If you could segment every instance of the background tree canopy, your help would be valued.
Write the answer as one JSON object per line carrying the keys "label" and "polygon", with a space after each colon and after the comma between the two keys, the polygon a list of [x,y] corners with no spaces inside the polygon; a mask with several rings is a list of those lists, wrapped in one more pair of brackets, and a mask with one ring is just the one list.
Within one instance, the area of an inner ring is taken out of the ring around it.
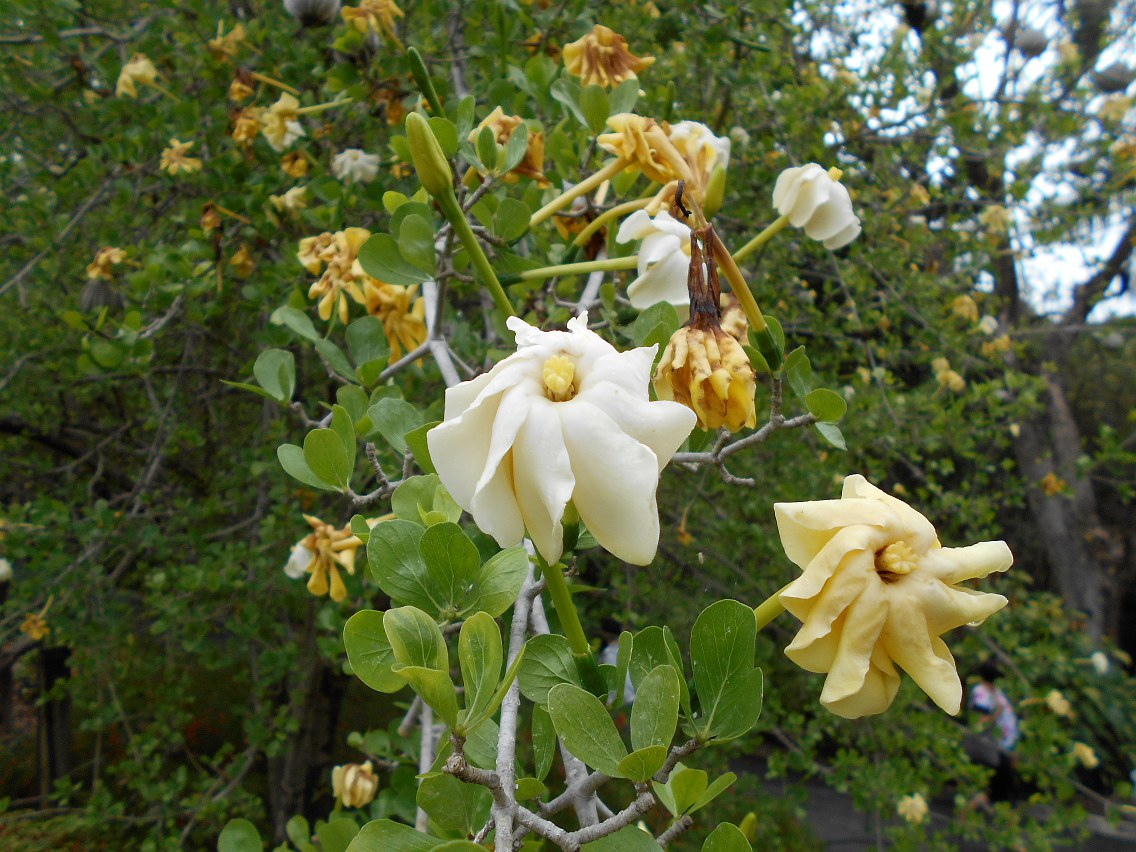
{"label": "background tree canopy", "polygon": [[[864,232],[837,255],[788,230],[743,265],[762,305],[781,322],[790,348],[807,343],[815,376],[847,399],[843,449],[812,428],[782,433],[718,466],[668,468],[659,497],[664,532],[657,561],[645,569],[593,554],[579,561],[584,614],[594,633],[607,617],[632,630],[664,620],[684,642],[697,613],[719,596],[755,605],[797,575],[777,540],[770,503],[837,496],[842,476],[857,471],[924,510],[947,545],[1005,537],[1017,567],[992,585],[1013,601],[981,634],[964,631],[954,650],[965,673],[993,654],[1024,720],[1020,768],[1039,802],[916,825],[895,821],[897,800],[914,792],[946,801],[982,786],[983,773],[960,752],[960,726],[907,684],[888,716],[849,723],[819,707],[819,680],[784,660],[789,621],[758,636],[766,704],[755,732],[717,753],[720,764],[756,755],[776,773],[824,778],[909,849],[973,839],[1042,849],[1112,797],[1129,797],[1136,756],[1136,690],[1129,675],[1136,625],[1136,399],[1130,278],[1136,241],[1132,2],[837,2],[757,3],[407,2],[384,38],[367,37],[339,18],[303,26],[277,2],[14,2],[0,27],[0,181],[5,201],[1,263],[0,554],[14,569],[0,596],[0,718],[6,803],[0,834],[29,848],[210,848],[228,819],[243,816],[281,843],[296,814],[314,822],[331,811],[330,767],[366,755],[381,758],[384,779],[370,814],[415,821],[415,743],[395,729],[409,698],[368,693],[349,672],[341,635],[352,607],[315,597],[280,571],[311,514],[341,527],[357,511],[347,497],[300,484],[279,467],[276,447],[302,438],[370,359],[381,369],[399,354],[359,352],[342,323],[318,324],[298,241],[353,226],[386,233],[417,189],[402,122],[421,100],[401,43],[419,49],[447,111],[472,94],[478,123],[499,105],[543,130],[547,180],[575,182],[601,163],[593,142],[617,94],[569,96],[559,49],[602,22],[656,63],[640,72],[637,111],[663,121],[700,120],[734,143],[717,230],[738,246],[775,218],[769,195],[782,169],[811,162],[841,167]],[[695,849],[716,822],[759,811],[768,848],[806,848],[807,829],[749,775],[673,846]],[[460,371],[481,372],[505,353],[485,346],[492,306],[459,267],[446,332]],[[441,419],[442,373],[426,356],[367,397],[406,428]],[[284,90],[329,109],[304,115],[305,134],[283,155],[262,139],[239,139],[244,107],[275,102]],[[508,274],[556,259],[562,239],[512,234],[503,202],[479,230]],[[508,294],[533,323],[563,327],[586,282],[575,276],[513,284]],[[655,341],[622,297],[634,271],[610,273],[594,297],[626,346]],[[377,178],[353,183],[333,161],[346,148],[379,157]],[[124,65],[143,53],[157,73],[131,97],[115,90]],[[385,598],[359,574],[346,578],[349,603],[379,606]],[[541,206],[541,186],[532,180],[507,190],[527,215]],[[189,142],[202,168],[170,169],[171,141]],[[628,256],[610,226],[585,251]],[[269,348],[291,353],[273,378],[258,357]],[[1091,745],[1101,764],[1089,770],[1071,756],[1076,742]],[[1044,699],[1055,688],[1074,704],[1064,719]],[[381,460],[394,471],[406,448],[393,443]],[[270,399],[224,383],[255,381]],[[758,411],[769,408],[769,388],[758,382]]]}

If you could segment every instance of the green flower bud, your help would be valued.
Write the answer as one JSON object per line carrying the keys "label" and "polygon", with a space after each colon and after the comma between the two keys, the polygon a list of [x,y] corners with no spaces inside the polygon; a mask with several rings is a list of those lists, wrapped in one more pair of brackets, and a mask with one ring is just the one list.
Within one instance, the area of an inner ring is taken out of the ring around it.
{"label": "green flower bud", "polygon": [[726,174],[727,170],[725,165],[718,165],[713,169],[706,186],[703,203],[703,211],[706,216],[712,216],[722,207],[726,182]]}
{"label": "green flower bud", "polygon": [[406,119],[407,137],[413,163],[418,177],[424,188],[437,199],[449,198],[453,193],[453,175],[448,161],[426,119],[418,113],[411,112]]}

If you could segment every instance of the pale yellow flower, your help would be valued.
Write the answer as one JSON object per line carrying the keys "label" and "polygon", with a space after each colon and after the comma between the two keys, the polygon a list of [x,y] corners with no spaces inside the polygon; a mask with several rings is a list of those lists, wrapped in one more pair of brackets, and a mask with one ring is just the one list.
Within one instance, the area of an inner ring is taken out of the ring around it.
{"label": "pale yellow flower", "polygon": [[87,279],[111,279],[113,275],[113,267],[122,264],[127,258],[126,252],[120,248],[105,246],[98,250],[94,259],[86,268]]}
{"label": "pale yellow flower", "polygon": [[156,67],[144,54],[137,53],[122,68],[116,83],[116,95],[137,98],[137,84],[154,85],[159,77]]}
{"label": "pale yellow flower", "polygon": [[592,31],[576,41],[563,46],[563,58],[566,69],[580,80],[582,85],[598,85],[608,88],[615,86],[624,81],[633,78],[655,62],[655,58],[650,56],[638,57],[631,54],[624,37],[605,26],[597,24]]}
{"label": "pale yellow flower", "polygon": [[330,320],[333,310],[337,310],[340,321],[346,325],[350,320],[348,296],[358,304],[365,305],[366,301],[359,284],[368,279],[357,260],[358,250],[370,236],[370,232],[362,228],[353,227],[335,233],[329,242],[325,239],[328,235],[301,240],[298,258],[314,274],[318,272],[321,264],[327,264],[320,278],[312,284],[309,290],[309,298],[319,298],[318,313],[321,319]]}
{"label": "pale yellow flower", "polygon": [[977,305],[972,297],[964,294],[957,297],[952,301],[951,308],[954,315],[971,322],[977,322],[979,317],[978,309]]}
{"label": "pale yellow flower", "polygon": [[160,169],[171,175],[182,173],[190,174],[199,171],[202,167],[202,162],[200,158],[188,156],[189,151],[195,143],[194,141],[181,142],[175,138],[171,138],[168,147],[162,151],[160,159]]}
{"label": "pale yellow flower", "polygon": [[1094,750],[1086,744],[1079,742],[1075,742],[1073,749],[1073,757],[1087,769],[1093,769],[1100,765],[1100,761]]}
{"label": "pale yellow flower", "polygon": [[924,797],[919,792],[901,798],[897,805],[897,813],[908,823],[912,825],[919,825],[925,820],[929,812],[929,807]]}
{"label": "pale yellow flower", "polygon": [[260,133],[264,125],[262,119],[264,112],[262,108],[250,106],[243,109],[236,116],[231,136],[237,143],[244,145],[250,145]]}
{"label": "pale yellow flower", "polygon": [[299,101],[290,93],[283,93],[279,99],[263,113],[261,118],[262,124],[261,132],[272,148],[277,151],[281,151],[306,134],[299,120]]}
{"label": "pale yellow flower", "polygon": [[370,278],[364,282],[364,293],[368,313],[380,319],[390,347],[392,362],[398,359],[404,351],[411,352],[427,340],[428,333],[425,322],[425,300],[417,296],[417,285],[407,287],[389,284]]}
{"label": "pale yellow flower", "polygon": [[941,356],[932,360],[932,370],[940,388],[946,388],[956,393],[962,392],[966,386],[966,381],[958,372],[951,368],[949,360]]}
{"label": "pale yellow flower", "polygon": [[269,200],[272,205],[278,212],[296,216],[300,211],[308,206],[307,193],[306,187],[296,186],[288,190],[282,195],[270,195]]}
{"label": "pale yellow flower", "polygon": [[341,9],[341,16],[346,23],[365,35],[367,32],[384,33],[394,38],[395,17],[402,17],[404,13],[393,0],[361,0],[357,7],[345,6]]}
{"label": "pale yellow flower", "polygon": [[253,88],[238,78],[234,78],[231,82],[228,93],[228,98],[235,103],[239,103],[251,97],[254,92]]}
{"label": "pale yellow flower", "polygon": [[845,477],[841,499],[774,505],[779,531],[787,556],[804,572],[781,592],[779,601],[803,624],[785,654],[805,670],[828,674],[819,700],[833,713],[850,719],[887,710],[900,685],[897,663],[946,713],[957,714],[961,706],[962,688],[953,657],[939,635],[962,625],[979,623],[1008,603],[1002,595],[977,592],[957,584],[1008,569],[1014,560],[1004,541],[985,542],[962,548],[942,548],[932,523],[904,502],[881,491],[858,474]]}
{"label": "pale yellow flower", "polygon": [[246,244],[242,244],[240,248],[229,260],[229,265],[233,267],[235,272],[239,278],[244,279],[249,277],[255,269],[255,262]]}
{"label": "pale yellow flower", "polygon": [[598,135],[597,142],[601,148],[630,162],[629,168],[640,169],[650,180],[663,184],[676,180],[693,180],[690,168],[669,137],[667,131],[653,120],[631,113],[621,113],[610,117],[606,123],[615,132]]}
{"label": "pale yellow flower", "polygon": [[[311,575],[306,587],[315,596],[329,595],[334,602],[342,601],[348,594],[337,567],[345,568],[350,575],[354,575],[357,550],[363,542],[352,534],[350,527],[338,529],[316,517],[304,514],[304,518],[314,530],[297,544],[285,570],[290,576]],[[289,567],[296,569],[289,572]]]}
{"label": "pale yellow flower", "polygon": [[235,57],[247,35],[245,28],[242,23],[237,23],[228,33],[224,32],[223,22],[218,22],[217,36],[207,42],[207,47],[216,59],[220,61],[231,60]]}
{"label": "pale yellow flower", "polygon": [[[526,152],[520,163],[504,176],[506,183],[516,183],[520,177],[529,177],[542,186],[548,186],[549,182],[543,173],[544,155],[544,141],[543,132],[529,130]],[[499,105],[475,128],[469,134],[468,141],[475,144],[482,129],[488,127],[494,132],[495,140],[499,145],[506,145],[515,131],[524,121],[520,116],[507,116]]]}
{"label": "pale yellow flower", "polygon": [[300,239],[297,258],[307,271],[314,275],[318,275],[325,264],[335,256],[337,250],[335,244],[335,235],[329,232],[325,232],[317,236]]}
{"label": "pale yellow flower", "polygon": [[1048,707],[1054,714],[1064,718],[1073,718],[1073,713],[1071,704],[1059,690],[1054,689],[1047,694],[1045,700]]}
{"label": "pale yellow flower", "polygon": [[378,787],[378,779],[373,770],[372,762],[368,761],[363,764],[350,764],[334,767],[332,775],[333,794],[344,806],[358,808],[369,804],[375,797]]}
{"label": "pale yellow flower", "polygon": [[309,172],[310,164],[306,156],[301,152],[296,151],[283,155],[281,159],[281,169],[289,176],[295,178],[301,178],[306,176]]}

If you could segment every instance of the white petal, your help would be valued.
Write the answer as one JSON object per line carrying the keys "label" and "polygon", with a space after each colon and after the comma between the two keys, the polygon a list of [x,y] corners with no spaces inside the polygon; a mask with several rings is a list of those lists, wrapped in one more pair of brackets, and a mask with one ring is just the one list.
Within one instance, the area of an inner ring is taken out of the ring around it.
{"label": "white petal", "polygon": [[680,251],[676,251],[654,265],[629,285],[627,293],[633,307],[644,310],[658,302],[667,302],[674,305],[689,306],[689,296],[687,283],[690,259]]}
{"label": "white petal", "polygon": [[291,579],[298,579],[304,575],[314,556],[314,554],[302,542],[296,544],[293,548],[289,558],[283,569],[284,573]]}
{"label": "white petal", "polygon": [[641,239],[656,231],[653,221],[646,210],[637,210],[623,220],[616,235],[616,242],[625,243]]}
{"label": "white petal", "polygon": [[526,421],[517,434],[513,447],[513,479],[516,495],[528,534],[537,550],[550,564],[558,561],[563,551],[563,532],[562,521],[564,510],[574,491],[575,479],[566,446],[558,411],[562,406],[542,398],[529,400]]}

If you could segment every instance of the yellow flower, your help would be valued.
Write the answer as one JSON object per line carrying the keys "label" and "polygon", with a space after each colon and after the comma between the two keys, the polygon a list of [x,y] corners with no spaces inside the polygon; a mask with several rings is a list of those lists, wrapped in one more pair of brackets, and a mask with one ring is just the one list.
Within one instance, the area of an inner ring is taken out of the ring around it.
{"label": "yellow flower", "polygon": [[404,350],[409,353],[426,341],[428,334],[425,322],[425,300],[420,297],[416,298],[418,285],[407,287],[385,283],[369,277],[364,284],[365,301],[368,313],[380,319],[390,347],[392,362],[401,357]]}
{"label": "yellow flower", "polygon": [[202,159],[188,156],[188,152],[196,142],[192,141],[181,142],[175,138],[171,138],[168,147],[162,151],[160,159],[160,169],[172,175],[183,172],[187,174],[199,171],[202,167]]}
{"label": "yellow flower", "polygon": [[[516,183],[520,177],[528,177],[536,181],[542,186],[548,186],[549,182],[543,173],[544,153],[544,140],[542,131],[533,132],[529,130],[526,152],[521,162],[510,171],[504,178],[507,183]],[[468,141],[475,144],[478,136],[483,128],[488,127],[494,132],[495,140],[499,145],[507,144],[516,129],[525,122],[518,116],[507,116],[499,105],[475,128],[469,134]]]}
{"label": "yellow flower", "polygon": [[319,298],[318,313],[321,319],[330,320],[333,310],[337,310],[340,321],[345,325],[349,322],[348,296],[358,304],[365,305],[366,301],[358,282],[368,279],[357,262],[357,256],[360,246],[370,237],[370,232],[362,228],[353,227],[337,232],[333,235],[323,234],[318,237],[301,240],[298,257],[303,265],[314,274],[318,273],[322,265],[327,264],[320,278],[312,284],[309,290],[309,298]]}
{"label": "yellow flower", "polygon": [[1063,693],[1055,689],[1047,693],[1045,701],[1050,710],[1056,715],[1065,718],[1073,718],[1073,713],[1071,703],[1064,697]]}
{"label": "yellow flower", "polygon": [[1049,472],[1039,481],[1039,486],[1046,496],[1054,496],[1061,493],[1065,490],[1067,483],[1053,472]]}
{"label": "yellow flower", "polygon": [[394,31],[395,17],[403,17],[403,12],[393,0],[362,0],[357,7],[345,6],[341,9],[341,16],[346,23],[365,35],[367,32],[384,33],[396,39]]}
{"label": "yellow flower", "polygon": [[918,793],[901,797],[897,805],[897,813],[908,823],[912,825],[919,825],[925,820],[929,812],[929,807],[924,797]]}
{"label": "yellow flower", "polygon": [[1008,569],[1014,560],[1004,541],[985,542],[962,548],[943,548],[930,521],[905,503],[883,492],[858,474],[845,477],[841,499],[774,505],[779,531],[787,556],[804,572],[780,593],[780,603],[803,623],[785,655],[805,670],[828,674],[819,700],[833,713],[850,719],[887,710],[900,686],[896,663],[947,713],[959,713],[962,689],[953,658],[940,634],[965,624],[977,624],[1008,603],[1002,595],[977,592],[956,584]]}
{"label": "yellow flower", "polygon": [[346,807],[362,807],[370,803],[375,797],[378,787],[378,779],[373,770],[372,763],[368,761],[363,764],[350,764],[334,767],[332,774],[333,795]]}
{"label": "yellow flower", "polygon": [[991,341],[984,342],[981,347],[981,354],[985,357],[990,357],[1008,351],[1012,348],[1012,343],[1011,338],[1007,335],[1001,335]]}
{"label": "yellow flower", "polygon": [[625,38],[604,25],[596,24],[592,32],[563,47],[563,57],[566,70],[580,79],[582,86],[599,85],[609,89],[628,79],[636,78],[638,74],[654,63],[656,58],[650,56],[636,57],[630,53]]}
{"label": "yellow flower", "polygon": [[286,213],[294,216],[298,215],[300,211],[308,206],[306,187],[296,186],[288,190],[282,195],[270,195],[269,200],[273,207],[280,213]]}
{"label": "yellow flower", "polygon": [[697,416],[699,429],[714,430],[724,426],[732,432],[756,426],[755,394],[756,378],[748,358],[735,337],[720,328],[714,330],[683,327],[676,332],[668,343],[654,376],[654,386],[659,399],[676,401],[692,409]]}
{"label": "yellow flower", "polygon": [[263,126],[262,118],[264,110],[257,107],[246,107],[237,114],[231,136],[238,143],[244,145],[250,145],[260,133]]}
{"label": "yellow flower", "polygon": [[666,130],[653,120],[631,113],[622,113],[608,117],[607,124],[615,132],[599,135],[597,141],[601,148],[629,162],[629,168],[638,168],[650,180],[663,184],[676,180],[693,181],[693,176],[689,166],[670,138]]}
{"label": "yellow flower", "polygon": [[279,99],[263,113],[261,132],[274,150],[280,151],[288,147],[297,139],[305,135],[305,131],[299,121],[299,101],[290,93],[283,93]]}
{"label": "yellow flower", "polygon": [[742,308],[736,297],[731,294],[723,294],[720,299],[721,315],[720,321],[722,329],[744,345],[748,340],[748,321]]}
{"label": "yellow flower", "polygon": [[50,628],[41,614],[35,613],[27,613],[24,617],[19,629],[25,635],[33,641],[40,641],[47,637],[50,633]]}
{"label": "yellow flower", "polygon": [[203,206],[200,221],[200,225],[203,231],[207,233],[219,227],[221,223],[221,218],[213,203],[208,202]]}
{"label": "yellow flower", "polygon": [[963,391],[966,385],[965,379],[956,371],[952,369],[948,359],[940,357],[932,360],[932,368],[937,382],[941,388],[945,387],[956,393]]}
{"label": "yellow flower", "polygon": [[1008,230],[1012,220],[1012,216],[1009,210],[1003,206],[999,205],[991,205],[982,212],[979,217],[980,223],[990,232],[999,234],[1004,233]]}
{"label": "yellow flower", "polygon": [[88,279],[111,279],[113,275],[112,267],[122,264],[126,260],[127,256],[125,251],[116,247],[100,247],[92,263],[87,266],[86,273]]}
{"label": "yellow flower", "polygon": [[1096,768],[1100,762],[1098,757],[1090,746],[1080,742],[1075,742],[1073,749],[1073,755],[1075,759],[1088,769]]}
{"label": "yellow flower", "polygon": [[977,305],[972,297],[964,294],[957,297],[953,300],[951,307],[952,312],[957,316],[970,322],[977,322],[979,317],[978,309]]}
{"label": "yellow flower", "polygon": [[236,103],[243,101],[252,96],[254,91],[252,87],[238,78],[234,78],[231,82],[228,93],[228,99]]}
{"label": "yellow flower", "polygon": [[116,84],[116,95],[137,98],[137,84],[154,85],[158,77],[157,70],[151,61],[143,54],[137,53],[122,68]]}
{"label": "yellow flower", "polygon": [[285,571],[292,576],[300,576],[304,573],[311,574],[306,588],[315,596],[329,595],[334,602],[342,601],[347,595],[347,590],[338,572],[338,566],[345,568],[350,575],[354,575],[357,549],[363,542],[353,535],[349,527],[338,529],[316,517],[305,514],[304,518],[314,531],[297,543]]}
{"label": "yellow flower", "polygon": [[255,269],[255,262],[252,257],[251,253],[246,245],[242,244],[240,248],[229,260],[229,265],[233,267],[238,277],[242,279],[248,278]]}
{"label": "yellow flower", "polygon": [[235,57],[241,44],[245,39],[247,34],[243,24],[237,23],[228,33],[224,33],[223,22],[218,22],[217,36],[207,42],[208,49],[218,61],[231,60]]}
{"label": "yellow flower", "polygon": [[301,178],[306,176],[309,172],[310,164],[306,156],[301,152],[297,152],[286,153],[281,159],[281,169],[289,176],[295,178]]}

